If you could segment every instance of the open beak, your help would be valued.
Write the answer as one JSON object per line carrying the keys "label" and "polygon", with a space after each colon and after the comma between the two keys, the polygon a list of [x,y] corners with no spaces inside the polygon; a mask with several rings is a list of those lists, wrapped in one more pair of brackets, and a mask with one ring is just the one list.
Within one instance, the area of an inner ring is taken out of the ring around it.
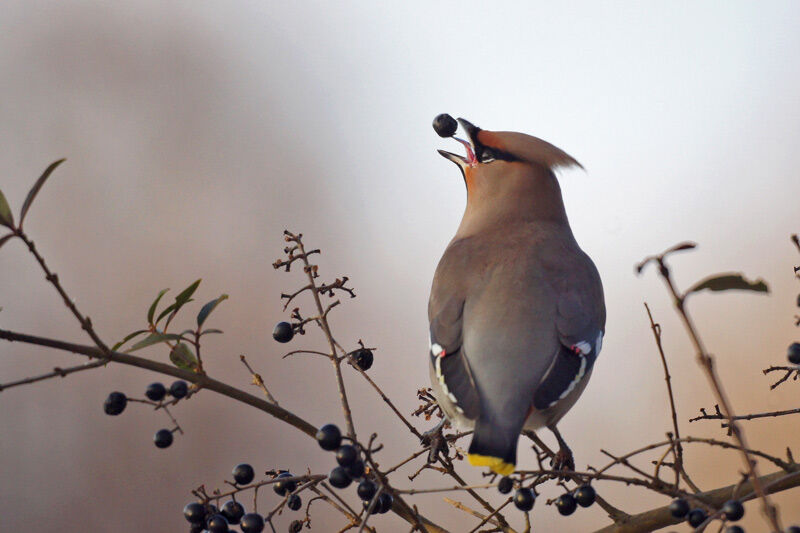
{"label": "open beak", "polygon": [[473,167],[477,165],[478,161],[475,155],[474,147],[476,143],[477,132],[481,130],[465,119],[459,117],[458,121],[468,136],[469,141],[453,136],[452,138],[461,143],[466,148],[466,156],[462,156],[454,153],[443,150],[438,150],[439,154],[458,165],[462,170],[467,167]]}

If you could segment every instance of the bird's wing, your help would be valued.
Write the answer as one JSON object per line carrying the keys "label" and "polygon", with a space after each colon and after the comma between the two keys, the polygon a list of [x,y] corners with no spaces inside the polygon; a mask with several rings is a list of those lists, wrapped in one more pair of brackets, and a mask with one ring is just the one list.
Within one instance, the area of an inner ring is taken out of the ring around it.
{"label": "bird's wing", "polygon": [[480,404],[474,377],[463,348],[463,314],[466,294],[465,285],[468,281],[459,272],[464,272],[463,263],[468,260],[464,247],[454,244],[449,247],[440,262],[435,275],[428,310],[430,325],[430,358],[438,381],[458,411],[470,420],[478,417]]}
{"label": "bird's wing", "polygon": [[568,395],[592,367],[601,349],[605,326],[605,310],[602,286],[599,276],[591,260],[581,252],[559,281],[559,289],[557,299],[556,328],[560,345],[555,353],[551,364],[539,385],[534,396],[534,408],[543,409],[550,407]]}

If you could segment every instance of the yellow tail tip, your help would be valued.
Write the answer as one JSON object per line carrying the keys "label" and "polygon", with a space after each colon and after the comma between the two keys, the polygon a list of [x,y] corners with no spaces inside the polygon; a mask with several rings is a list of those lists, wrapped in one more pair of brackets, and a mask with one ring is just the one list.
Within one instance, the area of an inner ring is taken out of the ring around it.
{"label": "yellow tail tip", "polygon": [[483,466],[488,467],[495,473],[505,476],[512,474],[515,469],[515,465],[507,462],[500,458],[476,454],[469,454],[468,457],[469,463],[473,466],[481,467]]}

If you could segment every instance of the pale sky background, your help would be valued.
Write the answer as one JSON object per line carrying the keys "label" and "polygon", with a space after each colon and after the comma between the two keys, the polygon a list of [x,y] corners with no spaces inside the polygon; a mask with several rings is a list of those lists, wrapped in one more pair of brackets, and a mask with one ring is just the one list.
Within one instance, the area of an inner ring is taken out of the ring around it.
{"label": "pale sky background", "polygon": [[[604,349],[585,395],[560,425],[581,466],[605,464],[600,448],[620,454],[661,438],[670,427],[663,377],[641,302],[648,301],[663,328],[684,433],[724,437],[716,422],[687,424],[700,407],[714,407],[710,392],[655,271],[635,277],[634,263],[681,240],[695,240],[701,247],[672,261],[677,281],[684,287],[712,272],[740,270],[770,282],[771,295],[721,294],[696,296],[690,305],[739,413],[796,407],[797,381],[770,392],[761,368],[784,362],[786,346],[800,336],[792,321],[799,285],[791,273],[799,257],[788,236],[800,230],[800,61],[800,5],[795,2],[511,2],[324,3],[320,2],[51,2],[5,1],[0,7],[0,187],[17,211],[29,187],[50,161],[69,157],[41,193],[27,219],[26,229],[79,305],[109,344],[142,325],[147,306],[160,288],[178,290],[200,276],[199,302],[230,293],[209,323],[227,333],[206,343],[207,366],[212,375],[248,390],[248,376],[237,357],[245,352],[281,403],[315,424],[342,421],[329,364],[311,358],[280,359],[286,348],[322,348],[319,336],[309,335],[283,347],[269,337],[275,322],[284,318],[278,295],[303,283],[301,276],[274,272],[284,227],[305,233],[308,246],[324,248],[319,264],[325,278],[348,275],[359,296],[338,309],[332,320],[338,338],[352,347],[359,338],[379,348],[371,375],[407,414],[417,406],[415,390],[428,384],[426,303],[434,267],[460,220],[465,192],[458,170],[436,154],[436,148],[456,149],[455,143],[437,138],[429,123],[440,112],[466,117],[482,128],[528,132],[552,142],[578,159],[587,170],[566,172],[560,180],[574,233],[602,272],[609,320]],[[219,487],[235,463],[326,472],[334,460],[307,437],[262,413],[207,392],[174,410],[185,431],[167,451],[154,448],[151,435],[169,422],[163,414],[134,404],[120,417],[104,416],[101,402],[112,389],[141,397],[147,384],[162,378],[136,369],[115,367],[0,393],[0,497],[4,531],[181,531],[188,528],[180,512],[195,486]],[[0,327],[79,342],[89,342],[19,242],[0,249]],[[359,378],[349,373],[359,433],[379,432],[385,466],[407,456],[418,445]],[[0,383],[81,362],[77,357],[19,345],[0,344]],[[703,489],[738,481],[738,456],[690,447],[687,461]],[[798,418],[746,422],[750,443],[776,455],[799,445]],[[590,531],[609,522],[597,506],[563,519],[541,497],[532,514],[535,531]],[[597,491],[630,514],[669,502],[666,498],[600,483]],[[429,495],[409,499],[453,532],[471,530],[476,521]],[[778,497],[786,525],[800,522],[796,491]],[[337,531],[344,522],[317,506],[313,531]],[[387,514],[373,519],[381,531],[408,531],[405,522]],[[749,531],[764,530],[756,505],[747,505]],[[430,473],[412,486],[442,486],[450,483]],[[264,490],[259,510],[271,509],[277,499]],[[462,466],[468,480],[480,481],[480,471]],[[530,452],[522,452],[519,464],[534,465]],[[275,527],[284,531],[292,517],[282,516]],[[152,349],[148,356],[166,361],[166,352]],[[512,509],[506,515],[518,526],[522,515]],[[543,494],[552,498],[560,491],[551,483]],[[395,484],[412,487],[401,473]]]}

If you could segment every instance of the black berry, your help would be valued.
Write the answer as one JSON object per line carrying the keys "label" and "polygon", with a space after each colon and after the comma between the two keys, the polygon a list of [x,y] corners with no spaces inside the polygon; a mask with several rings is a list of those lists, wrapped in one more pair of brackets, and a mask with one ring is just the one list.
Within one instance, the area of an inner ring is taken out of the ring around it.
{"label": "black berry", "polygon": [[345,469],[351,479],[355,480],[359,479],[363,477],[365,473],[365,465],[363,461],[359,459],[354,462],[350,465],[346,466]]}
{"label": "black berry", "polygon": [[295,511],[299,510],[302,506],[302,502],[301,497],[295,494],[292,494],[287,501],[287,505],[291,510]]}
{"label": "black berry", "polygon": [[570,494],[564,494],[558,497],[555,503],[558,510],[561,515],[566,516],[573,514],[577,506],[575,498]]}
{"label": "black berry", "polygon": [[352,481],[350,477],[347,473],[344,467],[338,466],[332,470],[329,476],[329,480],[332,485],[337,488],[344,488],[350,485],[351,481]]}
{"label": "black berry", "polygon": [[737,525],[732,525],[725,529],[725,533],[745,533],[743,528]]}
{"label": "black berry", "polygon": [[206,513],[204,505],[198,502],[190,502],[184,507],[183,512],[184,516],[189,523],[196,524],[203,524]]}
{"label": "black berry", "polygon": [[509,477],[502,477],[498,485],[498,491],[503,494],[508,494],[512,490],[513,486],[513,480]]}
{"label": "black berry", "polygon": [[787,533],[800,533],[800,526],[791,526],[787,529]]}
{"label": "black berry", "polygon": [[300,533],[302,530],[303,526],[303,522],[299,520],[295,520],[290,523],[288,530],[289,533]]}
{"label": "black berry", "polygon": [[357,460],[359,455],[357,449],[353,446],[348,444],[344,444],[337,449],[336,455],[336,459],[340,466],[348,466],[352,464]]}
{"label": "black berry", "polygon": [[451,137],[454,135],[457,129],[457,123],[455,119],[446,112],[435,117],[433,121],[433,128],[439,136],[444,138]]}
{"label": "black berry", "polygon": [[516,492],[513,498],[514,505],[519,509],[523,511],[530,511],[533,507],[535,500],[535,496],[530,488],[519,488]]}
{"label": "black berry", "polygon": [[288,478],[292,478],[293,474],[286,472],[281,472],[277,477],[278,481],[273,484],[273,488],[276,493],[281,496],[285,496],[288,492],[289,493],[293,492],[296,488],[296,482],[292,480],[293,481],[283,481],[283,479]]}
{"label": "black berry", "polygon": [[393,502],[393,496],[387,492],[380,493],[380,495],[376,504],[376,508],[375,512],[379,514],[384,514],[391,510]]}
{"label": "black berry", "polygon": [[165,397],[166,393],[166,387],[161,383],[157,382],[155,383],[151,383],[146,389],[145,394],[147,398],[153,401],[161,401]]}
{"label": "black berry", "polygon": [[281,343],[287,343],[292,340],[294,334],[292,326],[287,322],[280,322],[275,325],[273,332],[273,338],[277,341]]}
{"label": "black berry", "polygon": [[789,346],[787,356],[789,362],[793,364],[800,365],[800,343],[794,342]]}
{"label": "black berry", "polygon": [[357,493],[360,499],[364,501],[370,501],[374,496],[376,492],[377,488],[376,484],[372,481],[368,479],[365,479],[358,485],[357,489]]}
{"label": "black berry", "polygon": [[154,442],[157,448],[167,448],[172,444],[173,440],[173,435],[171,431],[167,429],[162,429],[157,431],[154,437]]}
{"label": "black berry", "polygon": [[246,485],[252,482],[255,474],[252,466],[248,464],[237,464],[232,471],[232,475],[236,484],[242,485]]}
{"label": "black berry", "polygon": [[245,513],[245,510],[242,504],[233,500],[229,500],[222,506],[221,514],[225,517],[229,524],[238,524]]}
{"label": "black berry", "polygon": [[206,526],[209,533],[226,533],[229,531],[228,522],[222,514],[215,514],[208,519]]}
{"label": "black berry", "polygon": [[691,526],[696,528],[702,524],[707,518],[707,513],[702,509],[697,508],[690,511],[688,515],[688,521]]}
{"label": "black berry", "polygon": [[170,395],[176,399],[180,399],[185,397],[188,393],[188,383],[182,380],[179,380],[171,384],[169,391]]}
{"label": "black berry", "polygon": [[676,499],[671,502],[669,506],[669,510],[671,514],[674,518],[680,519],[684,519],[690,510],[689,505],[685,499]]}
{"label": "black berry", "polygon": [[127,398],[125,394],[121,392],[111,392],[104,403],[104,412],[109,415],[115,416],[121,414],[124,410],[127,404]]}
{"label": "black berry", "polygon": [[743,517],[744,513],[744,508],[740,502],[736,500],[730,500],[725,503],[722,508],[722,512],[725,514],[725,518],[730,521],[737,521]]}
{"label": "black berry", "polygon": [[243,516],[240,523],[240,528],[243,533],[260,533],[264,530],[265,524],[263,517],[257,513],[248,513]]}
{"label": "black berry", "polygon": [[591,485],[586,484],[581,486],[575,491],[574,496],[578,504],[582,507],[588,507],[592,505],[595,501],[596,497],[596,493]]}
{"label": "black berry", "polygon": [[372,366],[374,358],[371,350],[363,348],[358,350],[353,356],[356,364],[360,369],[364,371],[368,370]]}
{"label": "black berry", "polygon": [[189,533],[204,533],[206,530],[204,525],[202,524],[191,524],[190,528]]}
{"label": "black berry", "polygon": [[341,445],[341,433],[338,427],[332,424],[326,424],[320,428],[316,434],[316,439],[322,449],[330,451],[335,450]]}

